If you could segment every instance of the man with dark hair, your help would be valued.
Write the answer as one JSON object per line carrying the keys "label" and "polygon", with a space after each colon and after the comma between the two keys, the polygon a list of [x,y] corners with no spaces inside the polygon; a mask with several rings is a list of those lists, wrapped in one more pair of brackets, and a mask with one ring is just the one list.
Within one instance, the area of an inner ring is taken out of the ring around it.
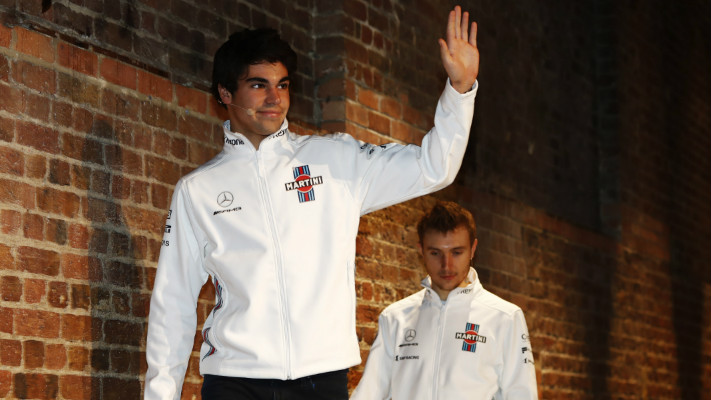
{"label": "man with dark hair", "polygon": [[424,289],[387,307],[380,315],[378,333],[370,351],[364,373],[351,399],[355,400],[480,399],[537,399],[536,377],[528,331],[522,309],[485,290],[482,286],[471,263],[477,247],[476,226],[470,212],[453,202],[442,202],[435,205],[418,223],[419,249],[428,275],[422,282]]}
{"label": "man with dark hair", "polygon": [[441,189],[453,181],[461,164],[472,120],[479,61],[474,22],[469,28],[468,15],[457,6],[449,15],[446,40],[440,39],[440,56],[449,78],[436,109],[434,128],[423,139],[422,146],[392,144],[376,146],[358,141],[345,133],[322,136],[297,136],[288,129],[289,87],[295,64],[295,53],[271,30],[246,31],[233,35],[216,53],[212,92],[227,109],[229,120],[224,123],[224,150],[213,159],[182,178],[175,187],[156,274],[150,310],[146,350],[145,399],[179,399],[196,329],[196,301],[203,283],[210,278],[216,290],[216,304],[203,325],[200,363],[203,399],[347,399],[347,369],[361,362],[355,327],[355,240],[361,215]]}

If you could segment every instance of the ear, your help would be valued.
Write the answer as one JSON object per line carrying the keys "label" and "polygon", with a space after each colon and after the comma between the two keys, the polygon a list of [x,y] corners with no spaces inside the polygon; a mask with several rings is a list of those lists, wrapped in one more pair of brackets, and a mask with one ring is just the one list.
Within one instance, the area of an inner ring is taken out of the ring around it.
{"label": "ear", "polygon": [[225,104],[231,104],[231,100],[232,96],[230,92],[224,87],[220,84],[218,84],[218,92],[220,96],[221,101]]}
{"label": "ear", "polygon": [[417,246],[418,250],[420,254],[420,255],[424,256],[422,244],[419,242],[418,241]]}
{"label": "ear", "polygon": [[478,244],[478,239],[475,238],[475,239],[472,245],[471,250],[471,259],[473,259],[475,254],[476,249]]}

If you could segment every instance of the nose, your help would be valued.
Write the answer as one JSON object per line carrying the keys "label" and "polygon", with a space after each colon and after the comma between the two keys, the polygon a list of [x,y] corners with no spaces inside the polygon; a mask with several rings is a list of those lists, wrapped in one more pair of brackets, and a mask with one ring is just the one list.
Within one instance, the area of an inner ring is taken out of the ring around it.
{"label": "nose", "polygon": [[266,100],[268,104],[280,104],[281,102],[281,97],[278,88],[274,87],[270,87],[267,92],[267,96]]}
{"label": "nose", "polygon": [[454,263],[453,256],[449,254],[447,254],[443,256],[442,264],[442,268],[445,270],[450,270]]}

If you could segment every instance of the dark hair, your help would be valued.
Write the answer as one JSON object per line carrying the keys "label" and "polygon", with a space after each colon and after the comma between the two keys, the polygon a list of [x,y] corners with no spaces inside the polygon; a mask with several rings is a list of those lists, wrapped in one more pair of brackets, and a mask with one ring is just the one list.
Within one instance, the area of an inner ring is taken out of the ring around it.
{"label": "dark hair", "polygon": [[211,93],[221,105],[218,85],[222,86],[232,94],[237,88],[238,79],[247,73],[248,66],[265,62],[271,63],[282,62],[290,76],[296,70],[297,58],[296,54],[289,44],[282,40],[276,30],[268,28],[262,28],[253,30],[247,29],[232,34],[229,38],[217,51],[214,57]]}
{"label": "dark hair", "polygon": [[418,223],[417,228],[420,243],[422,243],[425,233],[429,231],[435,231],[441,233],[446,233],[452,231],[461,226],[465,227],[468,230],[470,238],[470,244],[473,244],[476,237],[476,225],[473,216],[468,210],[453,202],[444,201],[440,201],[427,213],[421,219]]}

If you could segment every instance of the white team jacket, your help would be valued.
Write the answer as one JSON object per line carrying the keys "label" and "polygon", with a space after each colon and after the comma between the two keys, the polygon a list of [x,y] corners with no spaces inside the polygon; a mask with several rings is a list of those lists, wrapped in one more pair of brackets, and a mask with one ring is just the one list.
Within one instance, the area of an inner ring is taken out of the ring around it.
{"label": "white team jacket", "polygon": [[226,121],[224,151],[183,178],[176,185],[167,222],[151,300],[146,351],[147,365],[145,399],[178,399],[196,332],[196,302],[202,285],[210,276],[216,289],[216,305],[203,325],[200,373],[253,378],[290,379],[347,368],[361,363],[355,327],[355,297],[354,276],[355,241],[360,215],[444,188],[454,180],[462,161],[472,121],[477,84],[469,93],[459,94],[448,82],[436,108],[435,126],[422,141],[422,146],[392,144],[375,146],[358,141],[348,135],[298,136],[289,131],[286,120],[279,131],[262,140],[257,152],[244,135],[231,133]]}
{"label": "white team jacket", "polygon": [[403,400],[438,399],[442,400],[537,399],[536,375],[528,332],[522,309],[483,289],[473,267],[467,277],[471,283],[466,287],[453,289],[444,303],[430,286],[432,280],[428,277],[421,281],[425,289],[387,307],[380,315],[378,335],[371,348],[363,375],[350,399],[355,400],[379,400],[386,399]]}

